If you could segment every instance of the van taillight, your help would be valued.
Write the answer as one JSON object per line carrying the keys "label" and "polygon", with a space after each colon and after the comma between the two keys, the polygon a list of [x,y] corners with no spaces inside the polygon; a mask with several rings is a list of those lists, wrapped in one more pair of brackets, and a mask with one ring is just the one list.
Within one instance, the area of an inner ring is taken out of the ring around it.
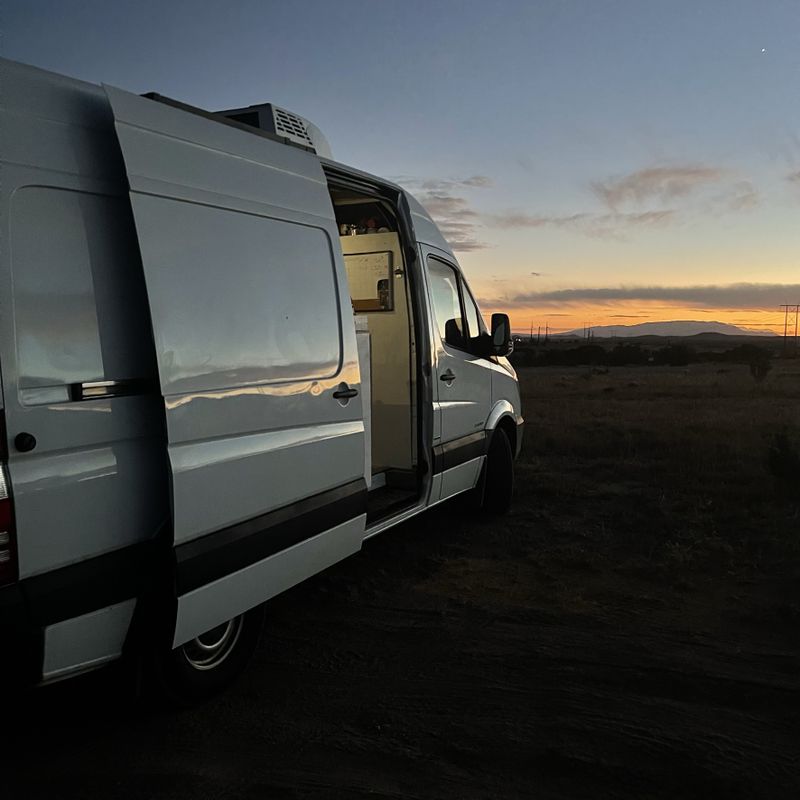
{"label": "van taillight", "polygon": [[9,496],[4,467],[0,466],[0,585],[14,582],[17,577],[17,570],[15,546],[13,531],[13,519],[12,502]]}

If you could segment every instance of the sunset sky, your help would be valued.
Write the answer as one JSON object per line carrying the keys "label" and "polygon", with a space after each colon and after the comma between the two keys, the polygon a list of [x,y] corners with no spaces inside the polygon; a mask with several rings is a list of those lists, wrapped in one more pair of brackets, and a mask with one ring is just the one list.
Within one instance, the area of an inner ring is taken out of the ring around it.
{"label": "sunset sky", "polygon": [[800,3],[796,0],[673,0],[667,4],[634,0],[544,0],[525,2],[197,2],[57,2],[53,0],[4,0],[0,14],[2,55],[95,82],[106,82],[135,92],[156,91],[212,110],[271,100],[311,119],[328,137],[336,159],[401,182],[420,198],[448,236],[485,312],[507,309],[516,328],[549,324],[554,330],[672,319],[720,320],[752,328],[783,331],[782,303],[800,303]]}

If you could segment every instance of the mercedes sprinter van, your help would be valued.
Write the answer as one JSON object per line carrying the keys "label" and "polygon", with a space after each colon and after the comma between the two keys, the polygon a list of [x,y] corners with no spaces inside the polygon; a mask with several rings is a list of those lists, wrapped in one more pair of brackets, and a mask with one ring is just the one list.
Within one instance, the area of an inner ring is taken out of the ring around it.
{"label": "mercedes sprinter van", "polygon": [[320,131],[301,117],[269,104],[212,113],[156,95],[141,96],[3,60],[0,64],[0,361],[3,429],[0,474],[0,621],[4,670],[29,683],[51,682],[132,654],[176,697],[194,700],[230,682],[256,645],[264,601],[360,550],[364,540],[462,492],[489,511],[501,512],[509,506],[522,423],[517,377],[506,358],[512,347],[508,316],[495,314],[488,329],[451,248],[422,206],[398,185],[335,162]]}

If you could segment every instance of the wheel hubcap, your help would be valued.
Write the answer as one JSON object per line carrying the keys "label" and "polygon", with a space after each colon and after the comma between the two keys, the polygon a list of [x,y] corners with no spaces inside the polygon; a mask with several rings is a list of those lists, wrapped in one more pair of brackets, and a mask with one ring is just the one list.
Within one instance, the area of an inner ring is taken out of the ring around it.
{"label": "wheel hubcap", "polygon": [[182,652],[188,663],[197,670],[209,670],[217,667],[226,660],[234,649],[240,635],[244,618],[239,616],[204,633],[182,646]]}

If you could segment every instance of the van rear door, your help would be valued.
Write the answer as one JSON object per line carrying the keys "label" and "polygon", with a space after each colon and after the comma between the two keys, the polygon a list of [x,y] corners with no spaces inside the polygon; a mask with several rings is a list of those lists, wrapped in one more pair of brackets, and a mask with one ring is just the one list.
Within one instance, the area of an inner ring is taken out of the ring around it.
{"label": "van rear door", "polygon": [[178,595],[175,647],[360,549],[365,521],[364,428],[355,332],[333,208],[317,155],[164,103],[106,87],[124,159],[149,300],[167,428]]}
{"label": "van rear door", "polygon": [[[2,102],[0,106],[0,220],[0,355],[3,399],[2,432],[9,495],[13,498],[14,529],[11,537],[0,536],[0,584],[18,576],[21,586],[8,594],[25,600],[14,608],[33,630],[44,628],[44,672],[47,677],[118,654],[146,574],[152,539],[164,521],[167,499],[158,400],[142,390],[154,373],[146,301],[129,206],[105,96],[100,88],[2,59]],[[2,660],[20,663],[20,653],[3,643]],[[40,678],[43,662],[41,650],[36,658]],[[57,645],[60,635],[69,641],[63,648]],[[92,624],[102,618],[102,634]]]}

